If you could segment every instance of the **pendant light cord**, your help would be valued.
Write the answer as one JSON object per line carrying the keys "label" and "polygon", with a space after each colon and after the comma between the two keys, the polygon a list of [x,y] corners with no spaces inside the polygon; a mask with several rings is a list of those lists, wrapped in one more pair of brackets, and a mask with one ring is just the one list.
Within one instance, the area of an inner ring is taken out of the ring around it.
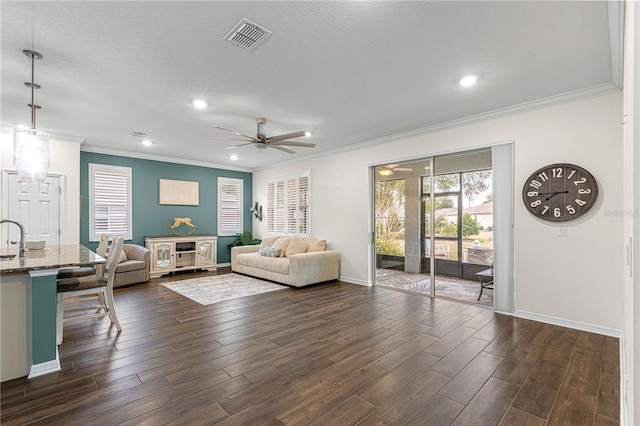
{"label": "pendant light cord", "polygon": [[35,59],[42,59],[42,55],[37,52],[29,50],[23,50],[23,53],[31,58],[32,62],[31,67],[31,81],[24,84],[31,88],[31,102],[29,105],[32,111],[31,118],[32,129],[36,130],[36,110],[41,108],[40,106],[35,104],[35,94],[34,96],[35,89],[41,88],[41,86],[35,83]]}

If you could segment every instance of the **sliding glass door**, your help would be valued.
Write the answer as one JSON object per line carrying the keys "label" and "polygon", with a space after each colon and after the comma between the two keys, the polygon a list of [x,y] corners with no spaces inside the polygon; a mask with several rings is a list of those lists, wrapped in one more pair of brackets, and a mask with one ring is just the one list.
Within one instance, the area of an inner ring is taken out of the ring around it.
{"label": "sliding glass door", "polygon": [[[476,151],[434,157],[398,164],[383,165],[375,168],[376,198],[376,283],[435,296],[439,292],[448,297],[466,297],[467,301],[473,301],[478,297],[470,296],[472,292],[480,293],[477,273],[491,268],[493,259],[492,182],[491,149]],[[492,292],[487,291],[486,299],[483,303],[492,304]],[[395,282],[389,278],[395,276]]]}

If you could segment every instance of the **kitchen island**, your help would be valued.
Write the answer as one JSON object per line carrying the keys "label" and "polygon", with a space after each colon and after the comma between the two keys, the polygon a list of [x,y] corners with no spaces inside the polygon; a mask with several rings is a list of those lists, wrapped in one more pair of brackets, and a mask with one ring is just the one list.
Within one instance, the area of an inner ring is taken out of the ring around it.
{"label": "kitchen island", "polygon": [[56,308],[57,298],[56,277],[60,268],[82,266],[91,266],[105,263],[105,259],[81,245],[64,245],[47,247],[39,250],[27,250],[25,259],[18,257],[18,249],[0,249],[0,321],[0,370],[2,382],[16,378],[26,376],[30,378],[60,370],[56,340]]}

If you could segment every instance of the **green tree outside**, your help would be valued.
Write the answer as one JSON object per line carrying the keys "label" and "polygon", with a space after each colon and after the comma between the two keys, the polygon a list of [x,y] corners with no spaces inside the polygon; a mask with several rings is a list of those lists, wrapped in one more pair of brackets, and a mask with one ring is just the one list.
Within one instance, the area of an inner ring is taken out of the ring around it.
{"label": "green tree outside", "polygon": [[462,236],[466,239],[473,235],[478,235],[480,231],[480,226],[476,219],[472,215],[468,213],[464,213],[462,220]]}

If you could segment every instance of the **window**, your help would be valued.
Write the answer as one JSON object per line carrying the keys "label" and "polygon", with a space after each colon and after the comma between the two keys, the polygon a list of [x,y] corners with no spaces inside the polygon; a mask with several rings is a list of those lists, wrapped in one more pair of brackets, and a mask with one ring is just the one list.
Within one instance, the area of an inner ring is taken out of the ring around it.
{"label": "window", "polygon": [[219,208],[218,221],[218,235],[225,236],[235,235],[243,232],[243,180],[230,178],[218,177],[218,204]]}
{"label": "window", "polygon": [[266,221],[268,234],[287,235],[310,235],[310,172],[302,173],[269,180],[267,184]]}
{"label": "window", "polygon": [[111,237],[118,236],[123,237],[128,240],[132,238],[132,230],[131,181],[132,173],[131,168],[89,163],[89,177],[90,241],[99,241],[100,235],[107,234]]}

